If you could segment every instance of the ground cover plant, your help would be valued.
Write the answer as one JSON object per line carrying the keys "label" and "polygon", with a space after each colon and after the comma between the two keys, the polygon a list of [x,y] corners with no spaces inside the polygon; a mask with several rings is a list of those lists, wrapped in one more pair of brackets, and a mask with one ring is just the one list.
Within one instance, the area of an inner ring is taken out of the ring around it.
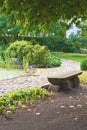
{"label": "ground cover plant", "polygon": [[26,104],[24,105],[29,105],[30,104],[34,101],[36,100],[34,99],[43,98],[47,96],[49,96],[52,94],[47,91],[47,90],[40,87],[35,88],[31,87],[33,88],[27,88],[16,90],[13,91],[3,95],[4,96],[0,97],[0,113],[4,114],[2,113],[8,110],[13,110],[13,112],[16,108],[17,107],[21,107],[21,105]]}

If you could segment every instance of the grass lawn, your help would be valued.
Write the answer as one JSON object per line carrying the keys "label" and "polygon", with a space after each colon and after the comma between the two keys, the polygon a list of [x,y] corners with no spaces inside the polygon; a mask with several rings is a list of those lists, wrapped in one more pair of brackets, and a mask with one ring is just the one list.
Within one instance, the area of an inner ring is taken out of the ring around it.
{"label": "grass lawn", "polygon": [[85,59],[87,56],[87,54],[80,54],[74,53],[70,53],[56,52],[52,52],[52,55],[58,56],[60,59],[63,58],[69,59],[77,61],[81,63],[81,61]]}

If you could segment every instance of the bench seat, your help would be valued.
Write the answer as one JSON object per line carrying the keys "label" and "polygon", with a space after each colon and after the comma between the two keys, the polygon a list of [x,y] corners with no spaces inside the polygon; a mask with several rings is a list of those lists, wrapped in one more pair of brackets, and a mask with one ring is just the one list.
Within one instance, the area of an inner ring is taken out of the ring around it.
{"label": "bench seat", "polygon": [[75,71],[74,71],[64,74],[59,75],[51,76],[48,77],[48,81],[53,85],[55,86],[53,87],[58,86],[58,88],[62,87],[63,88],[68,88],[66,87],[70,88],[74,88],[79,87],[79,83],[80,83],[78,75],[82,74],[82,71],[81,70]]}

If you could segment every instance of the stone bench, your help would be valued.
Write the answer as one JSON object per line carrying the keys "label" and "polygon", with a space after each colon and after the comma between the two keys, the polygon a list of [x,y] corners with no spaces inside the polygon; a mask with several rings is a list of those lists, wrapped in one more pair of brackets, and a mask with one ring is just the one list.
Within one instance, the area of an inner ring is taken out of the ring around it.
{"label": "stone bench", "polygon": [[54,76],[50,76],[49,75],[48,80],[51,84],[48,89],[49,90],[58,91],[61,87],[63,89],[70,88],[71,89],[79,87],[80,82],[79,79],[78,75],[82,74],[82,71],[78,70],[80,71],[75,71],[64,74],[57,76],[59,75]]}

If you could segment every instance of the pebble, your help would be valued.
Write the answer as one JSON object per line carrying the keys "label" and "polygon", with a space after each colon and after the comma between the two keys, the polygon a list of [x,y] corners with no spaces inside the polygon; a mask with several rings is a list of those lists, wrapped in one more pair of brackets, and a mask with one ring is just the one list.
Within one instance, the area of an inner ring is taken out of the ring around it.
{"label": "pebble", "polygon": [[60,106],[60,108],[65,108],[65,106]]}
{"label": "pebble", "polygon": [[42,113],[36,113],[37,117],[38,116]]}
{"label": "pebble", "polygon": [[71,99],[74,97],[70,96],[68,97]]}
{"label": "pebble", "polygon": [[21,105],[21,109],[22,108],[24,109],[28,107],[25,105]]}
{"label": "pebble", "polygon": [[77,107],[82,107],[82,105],[80,104],[78,104]]}
{"label": "pebble", "polygon": [[70,108],[74,108],[76,106],[69,106]]}
{"label": "pebble", "polygon": [[0,96],[1,96],[5,93],[13,90],[16,89],[24,88],[29,87],[34,87],[43,86],[45,84],[49,84],[48,79],[47,81],[47,76],[52,75],[57,75],[63,73],[61,74],[68,72],[78,70],[80,70],[80,63],[75,61],[70,60],[62,59],[62,63],[60,67],[46,68],[45,69],[41,68],[37,69],[37,68],[35,69],[34,67],[34,71],[32,75],[30,75],[29,76],[28,71],[25,75],[13,78],[2,80],[0,82]]}
{"label": "pebble", "polygon": [[28,112],[31,112],[31,109],[27,109]]}
{"label": "pebble", "polygon": [[52,103],[55,101],[53,100],[49,101]]}
{"label": "pebble", "polygon": [[74,120],[76,121],[80,118],[77,117],[75,117]]}

